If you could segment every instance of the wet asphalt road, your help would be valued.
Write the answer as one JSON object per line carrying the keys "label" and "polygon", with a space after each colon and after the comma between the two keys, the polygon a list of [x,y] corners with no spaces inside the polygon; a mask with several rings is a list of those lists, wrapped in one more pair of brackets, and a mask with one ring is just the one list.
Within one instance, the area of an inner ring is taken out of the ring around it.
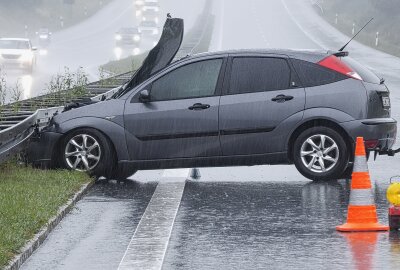
{"label": "wet asphalt road", "polygon": [[117,269],[119,263],[132,236],[133,232],[138,224],[156,187],[156,183],[142,183],[131,181],[122,184],[115,182],[98,182],[78,204],[75,209],[71,212],[51,234],[41,248],[23,265],[22,269]]}
{"label": "wet asphalt road", "polygon": [[[181,204],[174,225],[162,269],[400,269],[400,233],[367,233],[343,234],[335,231],[335,227],[345,222],[349,191],[349,180],[341,180],[328,183],[312,183],[300,175],[293,166],[259,166],[248,167],[201,169],[202,178],[198,181],[189,181],[186,185]],[[152,195],[160,176],[159,171],[137,173],[132,180],[121,185],[111,181],[98,183],[78,205],[76,210],[65,218],[44,244],[26,263],[22,269],[117,269],[119,264],[138,223]],[[260,0],[246,2],[234,1],[240,9],[225,10],[225,14],[215,29],[224,29],[222,38],[214,37],[213,48],[218,49],[275,46],[297,48],[317,48],[322,44],[336,49],[343,40],[332,31],[325,41],[316,26],[304,34],[301,27],[307,26],[307,21],[301,21],[303,11],[297,2],[288,0],[274,1],[269,5]],[[400,94],[399,59],[380,55],[355,43],[350,46],[352,56],[374,69],[385,77],[392,92],[393,116],[400,120]],[[400,155],[396,158],[382,157],[369,163],[380,222],[387,224],[387,203],[384,195],[391,176],[400,174],[398,167]],[[247,36],[242,39],[233,30],[237,25],[243,34],[248,27],[259,27],[261,34],[255,37]],[[278,31],[267,27],[275,20],[283,20],[283,28]],[[249,15],[260,9],[264,9],[271,15],[264,18]],[[238,21],[237,18],[244,15],[249,21]],[[308,19],[319,22],[317,18],[310,15]],[[283,19],[291,13],[295,18]],[[281,16],[272,15],[275,9]],[[218,14],[220,5],[216,5],[215,9]],[[262,33],[273,41],[264,38]],[[235,44],[235,39],[242,41]]]}
{"label": "wet asphalt road", "polygon": [[[336,232],[334,227],[344,222],[349,196],[349,180],[341,180],[328,183],[315,183],[305,180],[296,180],[297,176],[289,174],[289,179],[276,181],[263,179],[262,174],[268,174],[269,166],[256,167],[254,176],[250,176],[244,181],[239,181],[228,174],[228,169],[203,169],[201,181],[187,181],[181,204],[174,225],[162,269],[320,269],[327,265],[332,269],[400,269],[400,233],[367,233],[345,234]],[[21,269],[117,269],[132,236],[158,183],[145,180],[149,178],[158,179],[159,172],[145,172],[146,178],[141,173],[133,180],[123,183],[102,181],[96,184],[86,197],[78,203],[76,209],[63,220],[42,246],[24,265]],[[374,182],[374,189],[380,222],[387,223],[387,204],[385,198],[386,184]],[[250,173],[251,167],[244,170]],[[214,181],[217,177],[222,181]]]}
{"label": "wet asphalt road", "polygon": [[[341,234],[335,231],[335,226],[342,223],[348,200],[348,181],[328,183],[311,183],[300,181],[291,182],[213,183],[204,182],[187,184],[184,197],[174,227],[163,269],[321,269],[328,264],[330,269],[400,269],[400,234],[368,234],[351,235],[354,239],[348,238],[349,234]],[[384,200],[384,189],[377,188],[377,199],[379,205],[381,220],[386,222],[386,204]]]}

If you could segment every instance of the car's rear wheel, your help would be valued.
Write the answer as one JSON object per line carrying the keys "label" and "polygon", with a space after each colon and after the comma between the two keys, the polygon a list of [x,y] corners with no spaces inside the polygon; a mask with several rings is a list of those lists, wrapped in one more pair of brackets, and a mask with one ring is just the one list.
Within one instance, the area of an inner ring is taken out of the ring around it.
{"label": "car's rear wheel", "polygon": [[347,167],[349,160],[349,155],[345,140],[342,135],[332,128],[320,126],[307,129],[300,134],[294,143],[293,152],[293,160],[300,173],[311,180],[328,180],[339,179]]}
{"label": "car's rear wheel", "polygon": [[107,177],[112,177],[115,171],[116,161],[114,151],[110,142],[101,132],[93,129],[79,129],[68,134],[63,140],[61,144],[60,151],[61,163],[63,167],[68,169],[86,172],[93,176],[100,177],[102,176]]}

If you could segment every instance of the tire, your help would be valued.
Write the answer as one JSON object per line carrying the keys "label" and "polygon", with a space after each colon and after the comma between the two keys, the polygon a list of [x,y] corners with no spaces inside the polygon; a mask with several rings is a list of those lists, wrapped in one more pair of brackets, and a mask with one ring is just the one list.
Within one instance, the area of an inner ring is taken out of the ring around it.
{"label": "tire", "polygon": [[340,179],[351,179],[353,170],[353,164],[349,164],[342,174],[339,178]]}
{"label": "tire", "polygon": [[92,176],[99,177],[103,176],[107,178],[113,177],[116,171],[116,164],[117,162],[115,153],[110,141],[100,132],[94,129],[86,128],[83,129],[75,130],[64,137],[60,145],[59,150],[60,163],[63,168],[86,172]]}
{"label": "tire", "polygon": [[[345,140],[341,134],[329,127],[320,126],[307,129],[300,134],[294,142],[293,151],[293,160],[298,171],[304,176],[315,181],[325,181],[329,180],[340,179],[348,166],[349,160],[349,154]],[[322,142],[324,139],[324,145],[321,147]]]}

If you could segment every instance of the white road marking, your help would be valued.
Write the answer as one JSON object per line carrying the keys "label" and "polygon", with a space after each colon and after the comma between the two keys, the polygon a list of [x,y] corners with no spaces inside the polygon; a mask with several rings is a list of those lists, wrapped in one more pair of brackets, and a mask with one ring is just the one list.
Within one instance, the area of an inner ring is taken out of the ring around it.
{"label": "white road marking", "polygon": [[165,170],[163,176],[158,185],[137,227],[119,266],[118,270],[137,269],[161,270],[162,266],[176,216],[181,200],[185,186],[186,180],[190,178],[191,169],[180,169],[176,170]]}
{"label": "white road marking", "polygon": [[305,35],[318,46],[323,49],[326,49],[325,46],[305,29],[304,28],[296,19],[294,15],[293,15],[291,11],[288,7],[286,3],[286,0],[281,0],[281,2],[289,15],[290,18]]}

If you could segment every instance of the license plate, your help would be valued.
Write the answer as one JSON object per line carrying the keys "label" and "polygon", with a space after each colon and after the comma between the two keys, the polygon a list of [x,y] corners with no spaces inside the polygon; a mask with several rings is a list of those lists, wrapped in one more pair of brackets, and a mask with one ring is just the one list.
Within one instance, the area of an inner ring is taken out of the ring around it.
{"label": "license plate", "polygon": [[383,107],[390,107],[391,103],[390,105],[390,98],[388,97],[382,97],[382,101]]}

